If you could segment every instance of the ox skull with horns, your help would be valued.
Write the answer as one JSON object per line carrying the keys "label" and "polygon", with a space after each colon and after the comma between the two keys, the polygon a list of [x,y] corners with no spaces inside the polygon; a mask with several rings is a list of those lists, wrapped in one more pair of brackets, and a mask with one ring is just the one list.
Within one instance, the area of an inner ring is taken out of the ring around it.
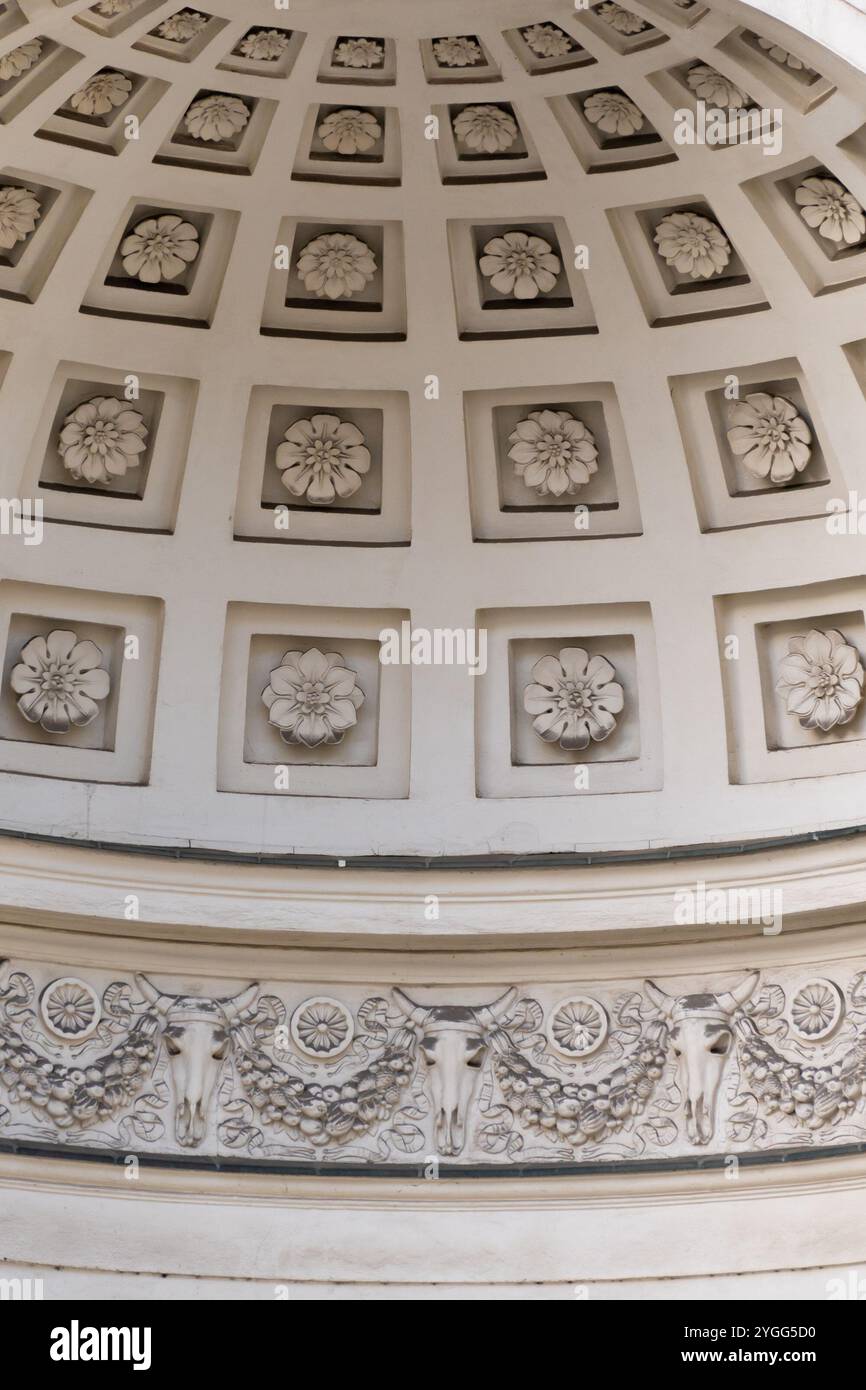
{"label": "ox skull with horns", "polygon": [[464,1146],[467,1115],[487,1052],[490,1035],[509,1011],[518,992],[514,987],[488,1005],[443,1005],[425,1006],[416,1003],[396,987],[394,996],[398,1006],[416,1028],[429,1077],[433,1103],[436,1141],[440,1154],[451,1156],[459,1154]]}
{"label": "ox skull with horns", "polygon": [[258,993],[259,984],[252,984],[231,998],[209,998],[168,994],[160,991],[143,975],[136,975],[136,982],[146,1000],[163,1018],[162,1040],[169,1056],[176,1100],[175,1127],[177,1141],[184,1147],[194,1147],[201,1143],[205,1135],[210,1101],[222,1063],[230,1050],[232,1025],[251,1015],[251,1007]]}
{"label": "ox skull with horns", "polygon": [[679,1084],[684,1098],[688,1139],[695,1145],[707,1145],[712,1138],[715,1125],[715,1105],[719,1086],[733,1038],[733,1016],[751,996],[758,982],[760,972],[754,971],[730,991],[678,996],[671,996],[650,980],[645,981],[646,992],[666,1018],[671,1043],[678,1061]]}

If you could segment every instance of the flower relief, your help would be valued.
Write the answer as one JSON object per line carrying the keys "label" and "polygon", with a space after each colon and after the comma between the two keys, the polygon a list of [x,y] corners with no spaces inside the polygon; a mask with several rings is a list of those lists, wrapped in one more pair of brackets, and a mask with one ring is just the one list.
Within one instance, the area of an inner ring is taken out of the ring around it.
{"label": "flower relief", "polygon": [[125,402],[115,397],[98,396],[78,406],[65,417],[57,445],[64,467],[75,481],[110,486],[115,478],[124,476],[129,468],[137,468],[146,449],[147,428],[141,415]]}
{"label": "flower relief", "polygon": [[315,414],[311,418],[298,420],[285,431],[284,440],[276,449],[276,462],[283,484],[293,495],[315,505],[329,505],[337,499],[346,500],[358,491],[371,465],[371,456],[362,433],[355,425],[331,414]]}
{"label": "flower relief", "polygon": [[476,65],[483,60],[483,53],[478,43],[471,36],[455,36],[436,39],[433,44],[433,53],[438,66],[458,68]]}
{"label": "flower relief", "polygon": [[534,488],[538,495],[558,497],[572,493],[587,483],[598,467],[598,452],[592,432],[578,419],[566,411],[544,409],[530,412],[526,419],[519,421],[509,437],[509,458],[513,461],[515,470],[527,487]]}
{"label": "flower relief", "polygon": [[361,37],[346,39],[338,43],[333,52],[333,64],[360,69],[370,69],[382,65],[384,58],[384,44],[379,40]]}
{"label": "flower relief", "polygon": [[678,211],[668,214],[657,224],[654,235],[660,257],[680,273],[694,279],[708,279],[721,273],[729,263],[732,249],[729,241],[717,224],[705,216],[688,211]]}
{"label": "flower relief", "polygon": [[698,63],[689,69],[686,78],[689,88],[711,109],[736,110],[754,105],[751,98],[736,84],[708,64]]}
{"label": "flower relief", "polygon": [[336,232],[319,235],[302,249],[297,265],[297,272],[307,290],[313,292],[318,297],[332,300],[347,299],[364,290],[373,279],[377,268],[374,254],[368,245],[352,234]]}
{"label": "flower relief", "polygon": [[137,0],[98,0],[98,3],[93,7],[95,11],[105,18],[113,18],[128,13],[134,6]]}
{"label": "flower relief", "polygon": [[631,36],[640,33],[651,27],[648,22],[619,4],[609,1],[601,5],[598,11],[599,16],[620,34]]}
{"label": "flower relief", "polygon": [[42,41],[38,39],[33,39],[13,49],[0,57],[0,81],[10,81],[22,75],[31,69],[38,60],[42,52]]}
{"label": "flower relief", "polygon": [[208,25],[209,17],[193,10],[182,10],[163,21],[157,28],[157,33],[162,37],[170,41],[181,43],[186,43],[199,34]]}
{"label": "flower relief", "polygon": [[466,107],[453,119],[453,128],[456,139],[475,152],[493,155],[506,151],[516,142],[519,133],[517,122],[507,110],[494,105],[484,104]]}
{"label": "flower relief", "polygon": [[866,218],[863,207],[843,185],[831,177],[810,176],[795,190],[795,200],[800,209],[800,215],[809,227],[817,231],[824,238],[837,244],[856,245],[866,236]]}
{"label": "flower relief", "polygon": [[94,721],[99,713],[98,701],[106,699],[110,690],[110,675],[102,666],[103,652],[90,640],[79,641],[75,632],[56,628],[45,637],[34,636],[21,649],[19,662],[10,673],[10,688],[19,697],[17,705],[20,712],[30,723],[39,723],[47,733],[66,734],[74,727],[85,727]]}
{"label": "flower relief", "polygon": [[42,1019],[49,1031],[64,1041],[81,1041],[94,1031],[99,1022],[100,1006],[98,997],[90,985],[78,978],[66,977],[52,981],[41,994],[39,1008]]}
{"label": "flower relief", "polygon": [[832,981],[822,978],[816,978],[801,986],[793,996],[790,1008],[790,1016],[793,1027],[804,1041],[818,1042],[828,1037],[835,1029],[842,1016],[843,1000],[838,988]]}
{"label": "flower relief", "polygon": [[0,187],[0,249],[9,250],[19,242],[24,241],[35,229],[37,221],[41,215],[41,206],[39,201],[30,189],[8,185]]}
{"label": "flower relief", "polygon": [[729,416],[732,427],[727,432],[728,443],[732,451],[754,477],[783,487],[805,469],[810,459],[812,436],[809,426],[788,399],[763,392],[755,392],[730,407]]}
{"label": "flower relief", "polygon": [[373,114],[359,109],[347,108],[328,114],[317,127],[316,134],[328,151],[348,157],[369,152],[382,136],[382,127]]}
{"label": "flower relief", "polygon": [[270,681],[262,693],[262,699],[268,710],[268,722],[278,729],[283,742],[314,748],[339,744],[347,732],[357,724],[357,712],[364,700],[364,694],[357,681],[357,673],[344,665],[342,656],[337,651],[324,654],[316,647],[303,651],[295,650],[284,653],[281,665],[270,673]]}
{"label": "flower relief", "polygon": [[787,66],[794,70],[809,73],[813,71],[800,59],[796,55],[769,39],[754,35],[760,47],[776,62],[783,66]]}
{"label": "flower relief", "polygon": [[245,58],[256,61],[271,62],[278,60],[289,46],[289,37],[285,32],[275,29],[261,29],[252,31],[244,37],[239,46],[239,51]]}
{"label": "flower relief", "polygon": [[148,218],[137,224],[121,243],[120,252],[126,274],[148,284],[157,284],[163,280],[176,279],[198,255],[200,248],[197,229],[174,213]]}
{"label": "flower relief", "polygon": [[526,44],[539,58],[546,59],[561,57],[577,49],[578,45],[574,39],[557,25],[550,23],[542,23],[529,26],[520,31]]}
{"label": "flower relief", "polygon": [[583,104],[583,112],[588,121],[599,128],[603,133],[620,137],[629,137],[638,133],[644,127],[644,117],[636,104],[620,92],[600,91],[588,95]]}
{"label": "flower relief", "polygon": [[547,1024],[547,1038],[552,1047],[566,1057],[577,1058],[586,1056],[597,1050],[605,1040],[608,1032],[608,1019],[605,1010],[593,999],[583,996],[575,996],[561,1002],[550,1013]]}
{"label": "flower relief", "polygon": [[302,1052],[313,1058],[326,1059],[337,1055],[345,1050],[352,1038],[354,1031],[354,1021],[350,1012],[340,1001],[327,997],[317,996],[304,1001],[293,1013],[290,1026],[291,1035]]}
{"label": "flower relief", "polygon": [[484,245],[479,267],[481,273],[499,293],[521,300],[535,299],[541,294],[548,294],[553,290],[562,267],[561,262],[549,243],[541,237],[515,230],[493,238]]}
{"label": "flower relief", "polygon": [[195,139],[213,142],[233,140],[247,124],[250,118],[250,109],[243,100],[236,96],[223,93],[212,93],[193,102],[188,109],[184,118],[187,131]]}
{"label": "flower relief", "polygon": [[864,671],[857,649],[837,630],[812,629],[804,636],[794,636],[788,639],[788,652],[781,665],[775,689],[785,699],[787,712],[798,719],[804,729],[825,731],[849,723],[854,717],[863,699]]}
{"label": "flower relief", "polygon": [[84,83],[69,99],[68,105],[80,115],[90,117],[104,115],[125,103],[132,91],[132,81],[124,74],[110,69],[95,74]]}
{"label": "flower relief", "polygon": [[564,648],[556,655],[544,655],[532,668],[532,682],[525,687],[523,701],[526,712],[532,716],[534,730],[545,742],[558,742],[563,749],[570,751],[583,750],[593,741],[601,741],[609,737],[616,727],[615,715],[622,711],[624,704],[623,687],[614,680],[615,669],[607,659],[599,655],[590,656],[584,648]]}

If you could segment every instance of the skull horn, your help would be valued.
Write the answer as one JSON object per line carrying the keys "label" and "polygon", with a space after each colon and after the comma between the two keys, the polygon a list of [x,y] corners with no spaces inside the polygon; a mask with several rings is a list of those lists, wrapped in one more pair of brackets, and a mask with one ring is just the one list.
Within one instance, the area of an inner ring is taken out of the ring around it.
{"label": "skull horn", "polygon": [[258,983],[253,983],[233,997],[220,999],[220,1004],[228,1019],[234,1021],[249,1011],[257,996],[259,988]]}
{"label": "skull horn", "polygon": [[493,1027],[499,1020],[507,1015],[518,993],[516,987],[511,987],[489,1005],[476,1006],[475,1010],[476,1016],[487,1027]]}
{"label": "skull horn", "polygon": [[752,971],[748,976],[730,991],[721,992],[716,996],[719,1003],[726,1014],[731,1015],[749,999],[756,988],[760,975],[760,971]]}
{"label": "skull horn", "polygon": [[144,997],[160,1014],[165,1015],[173,1000],[173,996],[160,991],[142,974],[136,974],[135,979],[137,986]]}
{"label": "skull horn", "polygon": [[432,1010],[414,1003],[400,988],[394,987],[393,994],[396,1002],[401,1011],[409,1018],[411,1022],[419,1026],[423,1026]]}
{"label": "skull horn", "polygon": [[665,1017],[669,1017],[675,1000],[674,997],[667,993],[652,980],[646,979],[644,983],[648,996]]}

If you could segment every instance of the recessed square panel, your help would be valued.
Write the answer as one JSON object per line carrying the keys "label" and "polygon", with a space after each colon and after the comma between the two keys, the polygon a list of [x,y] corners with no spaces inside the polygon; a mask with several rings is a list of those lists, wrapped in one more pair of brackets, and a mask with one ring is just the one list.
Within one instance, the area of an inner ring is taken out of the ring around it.
{"label": "recessed square panel", "polygon": [[269,78],[285,78],[289,76],[306,36],[301,32],[268,25],[253,25],[240,36],[228,55],[216,66],[220,69]]}
{"label": "recessed square panel", "polygon": [[212,40],[226,25],[226,20],[191,7],[185,7],[169,15],[132,46],[137,49],[180,62],[190,62],[199,55]]}
{"label": "recessed square panel", "polygon": [[812,66],[805,50],[810,47],[806,39],[798,34],[792,37],[793,48],[788,46],[787,36],[780,41],[740,25],[718,44],[719,50],[729,55],[802,113],[809,113],[836,91],[835,85]]}
{"label": "recessed square panel", "polygon": [[169,88],[169,83],[123,68],[103,67],[82,82],[61,104],[36,133],[42,138],[110,155],[119,155],[138,138],[142,122]]}
{"label": "recessed square panel", "polygon": [[0,56],[0,124],[8,123],[81,59],[81,54],[46,36],[36,36],[17,45],[7,46]]}
{"label": "recessed square panel", "polygon": [[548,102],[586,173],[594,173],[642,167],[676,160],[675,153],[641,109],[621,87],[609,86],[548,98]]}
{"label": "recessed square panel", "polygon": [[382,36],[339,34],[327,42],[318,73],[318,81],[323,82],[380,85],[392,85],[396,80],[396,49],[393,39]]}
{"label": "recessed square panel", "polygon": [[512,102],[457,103],[432,109],[438,120],[438,138],[435,142],[441,180],[446,184],[522,181],[547,177],[529,133]]}
{"label": "recessed square panel", "polygon": [[866,277],[866,190],[838,178],[834,171],[812,159],[805,159],[798,164],[747,180],[743,188],[792,262],[813,296],[864,283]]}
{"label": "recessed square panel", "polygon": [[276,102],[248,94],[211,89],[199,89],[172,132],[154,157],[154,163],[248,175],[254,171],[277,106]]}
{"label": "recessed square panel", "polygon": [[374,103],[346,104],[325,102],[310,105],[302,129],[292,175],[292,179],[319,182],[335,182],[362,185],[398,185],[401,179],[401,160],[398,108],[380,106]]}
{"label": "recessed square panel", "polygon": [[585,48],[573,34],[551,19],[527,24],[504,31],[504,37],[526,71],[532,76],[589,65],[596,61],[592,54]]}
{"label": "recessed square panel", "polygon": [[5,168],[0,171],[0,202],[8,228],[3,240],[6,244],[0,247],[0,296],[31,303],[35,301],[91,196],[90,190],[40,175],[34,176],[20,170]]}
{"label": "recessed square panel", "polygon": [[668,41],[668,35],[649,20],[613,0],[603,0],[579,12],[580,19],[619,54],[624,56]]}
{"label": "recessed square panel", "polygon": [[501,80],[500,70],[480,36],[476,33],[453,35],[440,35],[420,41],[422,63],[427,81],[431,83],[456,82],[485,82]]}

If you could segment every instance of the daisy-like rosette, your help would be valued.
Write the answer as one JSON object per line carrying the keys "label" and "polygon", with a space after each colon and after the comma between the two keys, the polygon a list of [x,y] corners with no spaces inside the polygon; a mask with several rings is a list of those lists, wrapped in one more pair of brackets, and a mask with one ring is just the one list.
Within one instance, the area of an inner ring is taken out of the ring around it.
{"label": "daisy-like rosette", "polygon": [[524,708],[533,718],[533,726],[537,734],[547,742],[558,742],[562,748],[571,751],[586,749],[592,741],[601,741],[609,737],[616,725],[615,715],[622,711],[624,704],[623,687],[614,680],[615,669],[607,659],[598,655],[591,656],[583,648],[565,648],[555,655],[545,655],[532,668],[532,682],[524,689]]}
{"label": "daisy-like rosette", "polygon": [[731,244],[715,222],[702,215],[685,211],[679,211],[667,215],[656,227],[654,237],[661,257],[678,271],[695,279],[707,279],[721,273],[730,260]]}
{"label": "daisy-like rosette", "polygon": [[103,115],[120,106],[126,101],[132,90],[132,84],[129,78],[122,73],[114,71],[108,71],[95,74],[69,98],[69,105],[82,116]]}
{"label": "daisy-like rosette", "polygon": [[120,252],[126,274],[149,284],[177,278],[198,255],[200,247],[196,228],[174,213],[152,218],[148,218],[137,224],[121,244]]}
{"label": "daisy-like rosette", "polygon": [[0,187],[0,248],[9,249],[32,233],[41,214],[40,203],[30,189],[11,186]]}
{"label": "daisy-like rosette", "polygon": [[115,17],[127,13],[133,6],[135,0],[99,0],[94,9],[101,15],[108,18]]}
{"label": "daisy-like rosette", "polygon": [[74,631],[54,630],[45,637],[37,636],[27,642],[21,650],[19,663],[13,667],[10,677],[10,687],[18,696],[18,709],[29,722],[38,723],[49,733],[68,733],[72,727],[85,727],[99,715],[98,702],[107,698],[110,690],[109,674],[101,665],[103,655],[99,647],[90,640],[79,641]]}
{"label": "daisy-like rosette", "polygon": [[624,137],[629,137],[639,132],[644,125],[644,117],[634,102],[621,93],[615,92],[596,92],[587,97],[583,104],[584,113],[587,119],[604,133]]}
{"label": "daisy-like rosette", "polygon": [[364,435],[355,425],[330,414],[317,414],[308,419],[298,420],[285,431],[285,441],[276,449],[276,462],[283,484],[295,497],[304,497],[311,503],[325,505],[348,498],[358,491],[371,466],[371,455],[364,442]]}
{"label": "daisy-like rosette", "polygon": [[247,35],[240,44],[240,52],[246,58],[257,61],[276,61],[285,51],[289,43],[289,39],[283,31],[273,29],[255,31]]}
{"label": "daisy-like rosette", "polygon": [[193,138],[211,142],[231,140],[246,126],[250,118],[250,110],[244,101],[233,95],[217,93],[195,100],[187,110],[185,118],[186,129]]}
{"label": "daisy-like rosette", "polygon": [[139,466],[141,456],[146,449],[147,428],[141,415],[123,401],[113,397],[96,397],[79,406],[66,416],[58,441],[58,448],[64,467],[76,481],[108,485],[116,478],[125,475],[128,469]]}
{"label": "daisy-like rosette", "polygon": [[468,36],[447,36],[435,41],[433,45],[433,53],[438,65],[448,67],[464,67],[474,65],[483,60],[483,54],[481,49],[474,39]]}
{"label": "daisy-like rosette", "polygon": [[729,415],[732,426],[726,433],[730,448],[752,475],[759,479],[765,479],[776,485],[784,485],[805,469],[811,456],[812,435],[809,426],[788,399],[757,391],[731,407]]}
{"label": "daisy-like rosette", "polygon": [[281,738],[288,744],[302,744],[308,748],[339,744],[345,735],[357,722],[357,712],[364,700],[364,694],[357,682],[357,673],[346,666],[338,652],[322,653],[317,647],[304,651],[289,651],[283,656],[281,665],[270,673],[270,682],[261,695],[268,710],[268,721],[279,730]]}
{"label": "daisy-like rosette", "polygon": [[547,241],[540,237],[521,231],[510,231],[501,236],[495,237],[485,244],[479,263],[481,274],[490,280],[492,286],[501,293],[522,300],[530,300],[551,292],[554,288],[561,269],[561,262]]}
{"label": "daisy-like rosette", "polygon": [[518,125],[509,112],[495,105],[483,104],[464,108],[454,119],[453,126],[455,137],[469,148],[475,151],[492,155],[504,152],[514,144],[518,136]]}
{"label": "daisy-like rosette", "polygon": [[709,108],[726,110],[738,109],[752,105],[751,100],[739,86],[708,64],[697,64],[688,71],[686,78],[689,87]]}
{"label": "daisy-like rosette", "polygon": [[345,156],[351,156],[370,151],[382,135],[382,127],[373,114],[360,109],[346,108],[327,115],[317,127],[317,135],[328,151]]}
{"label": "daisy-like rosette", "polygon": [[800,209],[800,215],[810,228],[817,230],[821,236],[836,243],[857,244],[866,234],[866,218],[863,207],[845,187],[833,178],[814,176],[806,179],[795,191],[795,200]]}
{"label": "daisy-like rosette", "polygon": [[540,496],[572,494],[576,489],[586,484],[598,468],[598,452],[592,432],[578,419],[566,411],[542,410],[530,412],[526,419],[520,421],[509,436],[509,458],[513,461],[516,472],[527,486],[535,489]]}
{"label": "daisy-like rosette", "polygon": [[187,42],[201,32],[206,26],[209,18],[200,13],[189,10],[182,10],[171,16],[158,26],[158,32],[160,36],[170,41],[183,43]]}
{"label": "daisy-like rosette", "polygon": [[360,37],[345,40],[337,45],[334,51],[333,60],[338,65],[356,68],[372,68],[380,63],[384,55],[383,45],[378,41],[373,39]]}
{"label": "daisy-like rosette", "polygon": [[538,57],[545,58],[562,57],[577,47],[576,42],[564,31],[554,24],[534,24],[521,31],[525,42]]}
{"label": "daisy-like rosette", "polygon": [[650,26],[639,16],[616,3],[602,4],[598,14],[617,31],[628,36],[639,33]]}
{"label": "daisy-like rosette", "polygon": [[864,671],[857,649],[837,630],[813,629],[804,636],[793,636],[788,641],[788,653],[780,667],[776,690],[785,698],[787,712],[796,717],[804,728],[826,732],[853,719],[863,698]]}
{"label": "daisy-like rosette", "polygon": [[362,241],[351,233],[326,233],[312,240],[301,252],[297,265],[297,271],[306,288],[318,297],[332,299],[349,298],[362,291],[372,280],[376,271],[376,261],[373,251]]}
{"label": "daisy-like rosette", "polygon": [[15,78],[30,70],[39,58],[42,52],[42,43],[40,39],[33,39],[13,49],[0,57],[0,80],[7,81]]}

